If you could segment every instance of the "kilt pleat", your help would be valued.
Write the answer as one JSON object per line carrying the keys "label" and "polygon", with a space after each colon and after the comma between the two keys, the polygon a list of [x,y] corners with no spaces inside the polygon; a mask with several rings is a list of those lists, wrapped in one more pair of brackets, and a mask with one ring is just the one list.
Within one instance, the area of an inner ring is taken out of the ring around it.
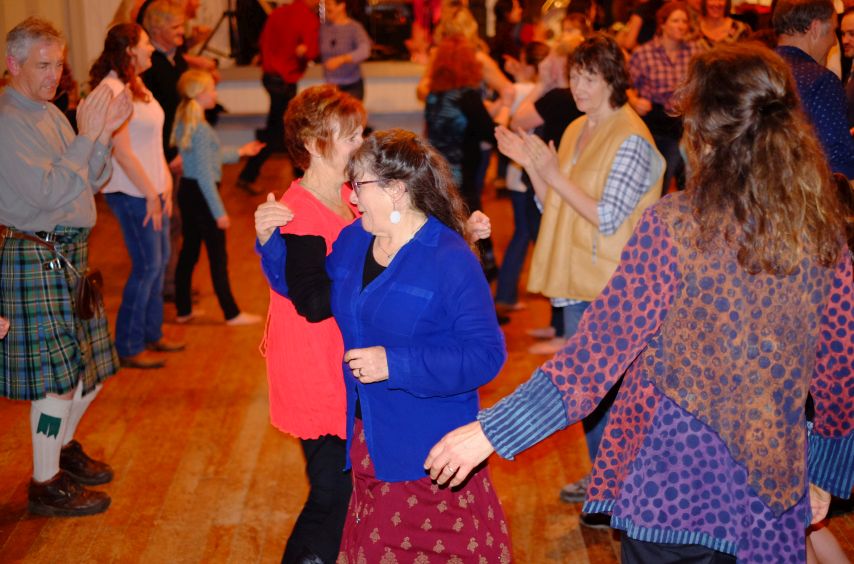
{"label": "kilt pleat", "polygon": [[[90,320],[82,320],[74,313],[73,290],[77,281],[74,273],[68,267],[47,271],[43,265],[57,257],[51,250],[30,241],[15,239],[6,239],[0,252],[0,314],[10,321],[9,333],[0,343],[0,396],[17,400],[37,400],[49,393],[62,394],[74,389],[82,378],[84,395],[117,371],[118,358],[109,333],[108,320],[104,312]],[[85,272],[88,262],[88,229],[57,227],[58,248],[80,273]]]}

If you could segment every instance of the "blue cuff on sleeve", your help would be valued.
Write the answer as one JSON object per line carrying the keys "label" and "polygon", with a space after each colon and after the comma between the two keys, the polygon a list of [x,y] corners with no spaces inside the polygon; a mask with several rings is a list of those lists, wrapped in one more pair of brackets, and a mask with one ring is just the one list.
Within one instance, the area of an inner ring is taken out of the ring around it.
{"label": "blue cuff on sleeve", "polygon": [[810,423],[809,438],[809,448],[808,473],[810,482],[836,496],[845,499],[849,498],[854,487],[854,433],[838,438],[827,438],[814,433]]}
{"label": "blue cuff on sleeve", "polygon": [[284,238],[277,233],[274,233],[265,244],[262,246],[256,237],[255,243],[255,251],[261,258],[261,262],[262,270],[271,288],[276,292],[284,297],[288,297],[288,289],[285,277],[286,244]]}
{"label": "blue cuff on sleeve", "polygon": [[515,455],[540,441],[555,432],[567,426],[566,412],[560,393],[551,381],[541,370],[537,369],[529,380],[521,385],[510,395],[504,398],[491,408],[480,411],[477,418],[480,422],[484,432],[497,453],[503,458],[512,460]]}

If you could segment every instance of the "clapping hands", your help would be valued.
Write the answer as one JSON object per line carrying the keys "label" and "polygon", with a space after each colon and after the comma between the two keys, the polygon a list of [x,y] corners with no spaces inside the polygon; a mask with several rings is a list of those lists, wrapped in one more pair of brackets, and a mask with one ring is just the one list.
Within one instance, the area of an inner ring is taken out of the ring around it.
{"label": "clapping hands", "polygon": [[557,152],[552,141],[547,144],[537,136],[520,130],[514,132],[503,126],[498,126],[495,131],[499,151],[525,168],[530,175],[537,174],[548,183],[554,184],[561,175],[558,161]]}

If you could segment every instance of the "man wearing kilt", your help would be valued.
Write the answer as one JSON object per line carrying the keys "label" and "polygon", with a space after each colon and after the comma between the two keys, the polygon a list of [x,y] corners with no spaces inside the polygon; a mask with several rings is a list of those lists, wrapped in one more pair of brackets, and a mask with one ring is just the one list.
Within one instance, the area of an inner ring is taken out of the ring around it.
{"label": "man wearing kilt", "polygon": [[93,90],[77,110],[79,135],[75,135],[67,119],[52,103],[63,66],[64,38],[49,22],[29,17],[7,34],[6,61],[12,79],[0,96],[0,317],[9,321],[8,334],[0,342],[0,396],[31,402],[30,423],[33,448],[34,469],[28,492],[30,512],[42,515],[80,516],[104,512],[111,502],[108,494],[83,487],[110,482],[113,474],[109,466],[88,457],[73,436],[79,422],[107,377],[115,373],[118,364],[103,310],[85,321],[75,310],[75,289],[88,264],[88,235],[97,218],[93,195],[111,175],[110,140],[113,132],[129,117],[132,106],[127,92],[114,96],[106,83]]}

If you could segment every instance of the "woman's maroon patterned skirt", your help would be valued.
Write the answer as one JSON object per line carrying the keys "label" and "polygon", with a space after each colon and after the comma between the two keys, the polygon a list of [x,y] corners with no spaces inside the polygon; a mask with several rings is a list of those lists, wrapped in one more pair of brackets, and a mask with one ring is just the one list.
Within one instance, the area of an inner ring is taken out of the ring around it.
{"label": "woman's maroon patterned skirt", "polygon": [[488,470],[484,467],[458,488],[439,487],[427,477],[415,481],[387,482],[377,480],[367,447],[361,421],[357,419],[350,451],[354,486],[349,506],[338,564],[506,563],[512,561],[508,527],[501,505],[494,491]]}

